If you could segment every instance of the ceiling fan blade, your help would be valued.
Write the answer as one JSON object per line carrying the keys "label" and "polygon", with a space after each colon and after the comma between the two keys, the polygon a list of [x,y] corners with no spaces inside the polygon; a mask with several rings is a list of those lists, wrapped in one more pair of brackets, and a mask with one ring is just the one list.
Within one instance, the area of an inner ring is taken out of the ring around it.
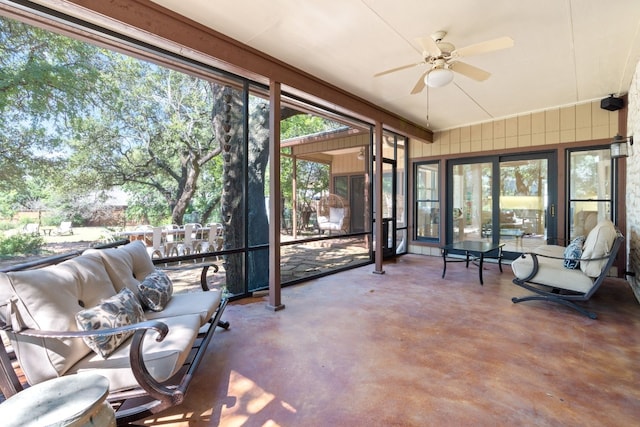
{"label": "ceiling fan blade", "polygon": [[449,65],[450,69],[458,73],[477,81],[483,81],[489,78],[491,74],[489,72],[463,62],[454,62]]}
{"label": "ceiling fan blade", "polygon": [[409,64],[394,68],[387,70],[374,74],[374,77],[377,77],[389,74],[395,72],[414,67],[423,64],[423,62],[419,62],[417,63]]}
{"label": "ceiling fan blade", "polygon": [[421,46],[425,52],[429,53],[429,55],[433,57],[438,57],[443,53],[436,43],[431,37],[423,37],[417,39]]}
{"label": "ceiling fan blade", "polygon": [[509,37],[502,37],[471,45],[455,50],[452,54],[453,57],[464,57],[490,52],[507,48],[513,47],[514,43],[513,39]]}
{"label": "ceiling fan blade", "polygon": [[427,75],[430,70],[428,70],[421,74],[421,75],[413,89],[412,88],[411,94],[417,94],[421,92],[425,88],[425,84],[424,80],[426,75]]}

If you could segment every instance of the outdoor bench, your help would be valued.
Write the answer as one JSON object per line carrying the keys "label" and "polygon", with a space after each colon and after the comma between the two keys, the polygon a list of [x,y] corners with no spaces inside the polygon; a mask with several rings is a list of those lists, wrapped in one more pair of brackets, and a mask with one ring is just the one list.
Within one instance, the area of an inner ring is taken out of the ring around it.
{"label": "outdoor bench", "polygon": [[156,268],[143,243],[136,241],[116,248],[92,249],[23,266],[24,270],[0,272],[0,325],[8,338],[0,348],[0,387],[6,399],[26,387],[65,375],[99,374],[107,378],[110,384],[108,400],[114,408],[118,425],[125,425],[181,403],[191,380],[217,327],[229,328],[229,323],[220,320],[227,303],[219,290],[209,290],[206,281],[206,271],[217,265],[206,263],[201,276],[201,291],[172,294],[172,284],[166,275]]}

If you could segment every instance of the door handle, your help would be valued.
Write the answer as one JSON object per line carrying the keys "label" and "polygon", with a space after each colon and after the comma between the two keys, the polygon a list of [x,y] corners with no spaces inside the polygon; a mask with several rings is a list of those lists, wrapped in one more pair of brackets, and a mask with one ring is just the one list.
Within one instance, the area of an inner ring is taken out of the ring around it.
{"label": "door handle", "polygon": [[555,218],[556,214],[555,209],[555,204],[551,204],[550,209],[550,214],[552,218]]}

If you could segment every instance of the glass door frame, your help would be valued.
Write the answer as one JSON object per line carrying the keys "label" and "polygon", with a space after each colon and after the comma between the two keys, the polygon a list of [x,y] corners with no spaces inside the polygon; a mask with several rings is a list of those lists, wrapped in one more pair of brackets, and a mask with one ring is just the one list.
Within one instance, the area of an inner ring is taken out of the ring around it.
{"label": "glass door frame", "polygon": [[[455,166],[469,164],[490,163],[492,171],[491,185],[492,209],[492,224],[500,224],[500,162],[535,160],[547,159],[547,207],[541,220],[545,223],[546,236],[557,236],[558,206],[558,164],[556,151],[540,151],[542,152],[519,153],[515,154],[473,157],[451,160],[447,161],[446,178],[446,187],[445,204],[447,214],[441,218],[445,223],[445,244],[453,244],[454,236],[454,221],[452,215],[454,200],[454,179],[453,172]],[[509,259],[515,259],[521,252],[504,251],[504,258]],[[490,237],[492,242],[496,243],[500,242],[500,233],[492,232]]]}
{"label": "glass door frame", "polygon": [[[391,216],[385,216],[382,218],[383,222],[383,257],[388,258],[394,256],[396,253],[396,248],[397,244],[396,239],[397,224],[396,226],[397,216],[396,196],[397,194],[397,182],[396,178],[397,174],[397,162],[396,160],[383,157],[382,161],[383,165],[382,178],[383,176],[383,186],[385,181],[385,175],[389,175],[387,177],[391,182],[391,204],[390,208]],[[391,174],[386,174],[384,168],[389,165],[391,166]],[[375,224],[375,213],[372,208],[372,224]],[[373,158],[373,162],[375,165],[375,155]],[[385,191],[383,187],[383,197]],[[389,241],[391,241],[391,246],[389,246]],[[375,225],[373,229],[375,233]],[[374,192],[374,198],[376,193]]]}

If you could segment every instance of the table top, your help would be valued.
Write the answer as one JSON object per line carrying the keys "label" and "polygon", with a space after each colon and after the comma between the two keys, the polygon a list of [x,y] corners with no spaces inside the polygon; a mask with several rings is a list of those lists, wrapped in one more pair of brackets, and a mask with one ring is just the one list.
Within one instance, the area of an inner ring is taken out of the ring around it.
{"label": "table top", "polygon": [[34,426],[70,425],[72,421],[81,419],[84,415],[89,413],[106,399],[109,389],[109,381],[104,377],[96,374],[89,373],[85,374],[77,374],[60,377],[34,385],[9,398],[0,405],[0,417],[3,426],[19,427]]}
{"label": "table top", "polygon": [[474,252],[483,253],[487,253],[493,251],[502,247],[505,243],[495,243],[487,241],[475,241],[465,240],[446,245],[441,248],[448,250],[457,250]]}

